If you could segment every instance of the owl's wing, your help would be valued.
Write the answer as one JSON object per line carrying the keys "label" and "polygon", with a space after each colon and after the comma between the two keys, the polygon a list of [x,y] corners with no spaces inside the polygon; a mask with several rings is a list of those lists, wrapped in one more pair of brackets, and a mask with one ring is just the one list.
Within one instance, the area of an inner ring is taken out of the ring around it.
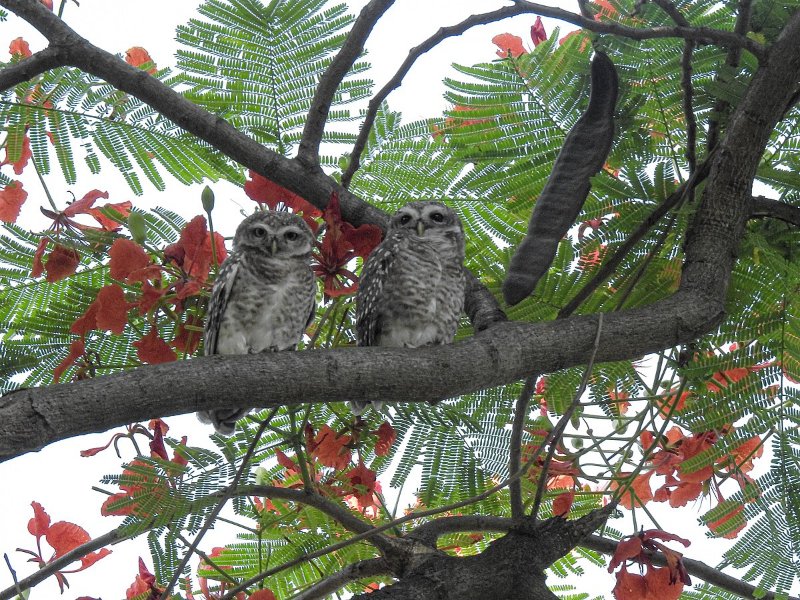
{"label": "owl's wing", "polygon": [[389,280],[394,262],[401,250],[402,243],[400,237],[390,236],[385,239],[369,256],[363,268],[357,295],[356,328],[358,346],[375,346],[380,333],[380,319],[379,306],[385,283]]}
{"label": "owl's wing", "polygon": [[204,333],[204,355],[212,355],[217,353],[218,339],[219,330],[238,271],[240,262],[238,253],[232,252],[223,263],[214,284],[208,307],[207,316]]}

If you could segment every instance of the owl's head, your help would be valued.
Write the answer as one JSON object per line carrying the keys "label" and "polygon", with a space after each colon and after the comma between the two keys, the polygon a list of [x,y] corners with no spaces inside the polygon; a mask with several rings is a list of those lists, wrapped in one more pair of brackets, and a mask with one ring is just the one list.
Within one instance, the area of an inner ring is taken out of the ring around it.
{"label": "owl's head", "polygon": [[235,250],[257,252],[270,257],[290,258],[295,257],[309,257],[315,240],[309,227],[302,218],[297,215],[288,212],[268,211],[259,211],[245,218],[238,227],[234,238],[233,245]]}
{"label": "owl's head", "polygon": [[399,209],[391,218],[389,229],[390,233],[398,231],[433,242],[444,249],[450,247],[463,255],[464,249],[464,234],[462,224],[457,214],[449,207],[439,202],[431,201],[410,202]]}

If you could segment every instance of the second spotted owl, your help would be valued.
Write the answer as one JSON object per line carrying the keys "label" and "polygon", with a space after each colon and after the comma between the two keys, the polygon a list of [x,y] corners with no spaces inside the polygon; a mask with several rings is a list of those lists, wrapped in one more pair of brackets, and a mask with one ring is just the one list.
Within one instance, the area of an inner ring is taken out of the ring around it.
{"label": "second spotted owl", "polygon": [[[449,343],[453,340],[464,305],[465,279],[463,266],[465,247],[463,227],[455,212],[440,202],[411,202],[401,208],[392,216],[386,238],[372,253],[364,265],[356,298],[357,307],[356,316],[357,341],[359,346],[406,347],[411,348]],[[351,403],[356,414],[363,412],[368,403],[355,401]]]}

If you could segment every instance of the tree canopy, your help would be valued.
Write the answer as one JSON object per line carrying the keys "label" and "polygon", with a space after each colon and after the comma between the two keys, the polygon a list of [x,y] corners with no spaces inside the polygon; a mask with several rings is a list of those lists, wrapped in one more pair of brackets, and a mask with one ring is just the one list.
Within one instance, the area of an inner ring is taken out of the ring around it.
{"label": "tree canopy", "polygon": [[[376,90],[363,46],[379,19],[391,19],[393,0],[371,0],[354,16],[346,5],[322,0],[206,0],[178,31],[175,66],[156,65],[144,47],[116,56],[93,45],[67,25],[78,9],[63,0],[0,0],[0,17],[14,12],[44,35],[49,45],[35,53],[18,37],[0,71],[4,159],[0,169],[0,460],[10,460],[61,439],[109,430],[109,446],[129,437],[135,450],[104,484],[115,491],[97,510],[125,521],[96,539],[71,522],[52,523],[45,506],[33,502],[34,572],[0,593],[0,600],[16,598],[48,577],[95,567],[113,542],[145,534],[152,554],[126,592],[126,598],[317,599],[348,592],[358,598],[587,598],[591,595],[557,579],[607,561],[617,585],[594,596],[630,599],[782,597],[797,591],[800,544],[797,387],[800,371],[798,227],[800,223],[800,14],[796,0],[578,1],[579,13],[520,0],[444,27],[410,52],[397,74]],[[240,185],[243,205],[299,212],[319,236],[313,264],[319,280],[318,309],[299,353],[202,357],[202,331],[211,285],[230,247],[215,229],[214,181]],[[467,311],[454,344],[417,349],[354,348],[354,295],[361,267],[394,209],[419,199],[441,199],[459,212],[467,235]],[[510,33],[494,37],[498,55],[485,63],[454,66],[457,76],[445,78],[450,111],[408,123],[391,108],[391,95],[422,53],[476,25],[530,14],[530,40]],[[168,197],[153,211],[80,187],[78,168],[121,174],[134,194],[156,194],[168,181],[208,184],[191,219],[180,215]],[[649,510],[659,502],[676,510],[700,499],[709,536],[737,540],[715,565],[695,560],[679,527],[657,523]],[[257,407],[231,437],[212,436],[213,446],[197,445],[165,424],[169,416],[220,407]],[[47,195],[40,229],[29,230],[15,224],[22,204],[33,201],[19,175],[57,172],[80,193],[71,203]],[[229,504],[238,518],[229,543],[212,551],[202,539]],[[419,479],[415,505],[404,513],[384,500],[381,483],[396,489]],[[353,417],[346,400],[388,400],[388,409]],[[537,15],[559,19],[579,30],[547,32]]]}

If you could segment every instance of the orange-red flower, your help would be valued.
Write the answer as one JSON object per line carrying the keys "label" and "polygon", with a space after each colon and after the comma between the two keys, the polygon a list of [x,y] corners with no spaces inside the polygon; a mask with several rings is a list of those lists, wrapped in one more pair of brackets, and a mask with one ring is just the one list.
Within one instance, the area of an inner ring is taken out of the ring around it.
{"label": "orange-red flower", "polygon": [[[61,521],[51,524],[51,520],[41,504],[35,501],[31,503],[34,513],[34,517],[28,521],[28,530],[36,539],[37,551],[19,549],[17,550],[31,556],[29,562],[37,563],[40,568],[67,554],[82,545],[90,541],[91,537],[83,528],[71,522]],[[65,587],[69,587],[68,583],[64,574],[78,572],[84,570],[111,553],[110,549],[105,548],[88,554],[79,559],[81,563],[79,567],[67,570],[61,569],[54,574],[57,580],[62,593]],[[54,551],[50,559],[44,559],[40,541],[44,538]]]}
{"label": "orange-red flower", "polygon": [[523,45],[522,39],[518,36],[509,33],[497,34],[492,38],[492,42],[498,46],[497,55],[501,58],[506,58],[510,54],[514,59],[528,52]]}
{"label": "orange-red flower", "polygon": [[23,184],[17,181],[13,181],[0,191],[0,220],[9,223],[15,223],[23,204],[27,198],[28,194],[23,188]]}

